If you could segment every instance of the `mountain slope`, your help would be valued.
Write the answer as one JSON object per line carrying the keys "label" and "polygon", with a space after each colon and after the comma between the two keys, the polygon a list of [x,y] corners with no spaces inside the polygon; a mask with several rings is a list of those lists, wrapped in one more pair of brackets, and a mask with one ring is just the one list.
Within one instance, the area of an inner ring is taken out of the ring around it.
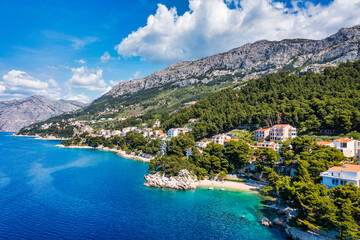
{"label": "mountain slope", "polygon": [[10,132],[14,132],[19,130],[23,127],[31,124],[37,122],[68,112],[76,110],[84,106],[85,104],[78,102],[74,101],[58,100],[52,100],[43,96],[37,95],[18,100],[2,101],[0,103],[0,131]]}
{"label": "mountain slope", "polygon": [[[200,99],[217,89],[224,88],[234,83],[280,71],[320,72],[325,66],[331,66],[343,62],[360,59],[360,24],[351,28],[340,29],[337,33],[322,40],[290,39],[279,41],[271,41],[263,40],[234,49],[227,52],[215,55],[194,61],[177,62],[167,68],[151,74],[144,78],[121,82],[104,95],[95,101],[76,115],[86,115],[91,118],[97,113],[107,108],[113,108],[117,109],[129,106],[137,109],[137,113],[162,110],[172,111],[183,107],[186,102]],[[177,97],[173,92],[182,92]],[[217,86],[217,88],[210,87]]]}
{"label": "mountain slope", "polygon": [[141,90],[157,87],[161,87],[169,83],[180,86],[185,86],[200,82],[207,82],[212,80],[217,76],[229,74],[239,78],[244,77],[251,78],[278,71],[283,68],[293,70],[300,67],[307,67],[307,70],[311,66],[318,68],[325,64],[334,64],[348,60],[360,59],[360,24],[351,28],[343,28],[336,33],[322,40],[315,40],[297,39],[277,41],[271,41],[263,40],[234,49],[227,52],[208,57],[195,61],[190,61],[178,62],[165,69],[154,73],[142,79],[133,80],[126,82],[121,82],[105,95],[114,97],[137,92]]}

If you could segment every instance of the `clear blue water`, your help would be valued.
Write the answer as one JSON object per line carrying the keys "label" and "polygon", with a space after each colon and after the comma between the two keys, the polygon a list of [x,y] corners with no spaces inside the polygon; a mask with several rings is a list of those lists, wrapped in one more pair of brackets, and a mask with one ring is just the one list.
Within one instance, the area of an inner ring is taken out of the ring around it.
{"label": "clear blue water", "polygon": [[259,222],[262,217],[261,204],[262,199],[256,194],[200,189],[193,191],[175,191],[145,187],[143,177],[147,173],[148,164],[122,158],[113,153],[84,149],[63,149],[55,147],[58,141],[48,141],[22,137],[13,137],[8,133],[0,133],[0,239],[285,239],[284,234],[278,230],[264,227]]}

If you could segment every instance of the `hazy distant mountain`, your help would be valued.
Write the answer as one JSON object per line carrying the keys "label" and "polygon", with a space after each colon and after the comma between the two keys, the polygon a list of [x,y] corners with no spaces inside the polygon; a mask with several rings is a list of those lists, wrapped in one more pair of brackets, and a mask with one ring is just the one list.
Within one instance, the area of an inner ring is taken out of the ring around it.
{"label": "hazy distant mountain", "polygon": [[75,101],[61,100],[53,100],[43,96],[39,95],[35,95],[30,97],[18,100],[0,101],[0,131],[11,132],[15,132],[19,130],[23,127],[31,124],[37,122],[68,112],[76,110],[84,106],[86,104],[79,102]]}

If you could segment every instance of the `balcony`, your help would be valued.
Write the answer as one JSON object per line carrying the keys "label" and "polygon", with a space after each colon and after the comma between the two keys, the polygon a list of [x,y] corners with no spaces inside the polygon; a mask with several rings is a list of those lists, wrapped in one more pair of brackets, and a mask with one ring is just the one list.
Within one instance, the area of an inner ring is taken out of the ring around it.
{"label": "balcony", "polygon": [[360,178],[349,176],[346,175],[341,173],[340,176],[336,173],[335,172],[333,176],[331,173],[327,172],[321,172],[320,175],[322,177],[327,177],[336,179],[351,180],[357,181],[360,180]]}

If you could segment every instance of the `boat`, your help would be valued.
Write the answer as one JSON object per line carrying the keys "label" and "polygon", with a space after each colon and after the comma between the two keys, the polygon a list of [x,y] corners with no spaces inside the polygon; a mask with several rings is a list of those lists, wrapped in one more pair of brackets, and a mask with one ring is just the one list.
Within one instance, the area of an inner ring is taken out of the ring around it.
{"label": "boat", "polygon": [[225,191],[225,188],[222,188],[219,190],[224,191]]}
{"label": "boat", "polygon": [[214,188],[213,187],[209,187],[208,190],[213,190]]}

